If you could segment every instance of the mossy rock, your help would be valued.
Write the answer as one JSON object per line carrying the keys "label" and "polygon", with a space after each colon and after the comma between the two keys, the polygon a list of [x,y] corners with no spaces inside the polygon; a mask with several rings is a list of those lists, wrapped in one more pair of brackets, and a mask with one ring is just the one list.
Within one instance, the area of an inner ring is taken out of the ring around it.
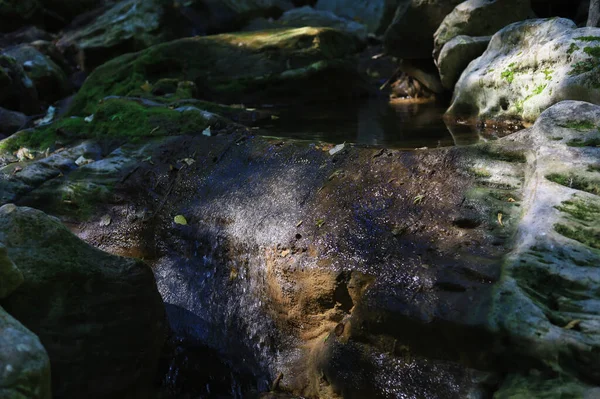
{"label": "mossy rock", "polygon": [[[0,208],[0,240],[7,248],[8,254],[23,273],[25,282],[1,303],[4,309],[39,337],[49,355],[52,369],[52,388],[54,397],[74,398],[79,397],[98,398],[150,398],[159,355],[164,342],[164,309],[151,269],[140,261],[110,255],[92,247],[75,236],[58,220],[36,209],[6,205]],[[26,394],[18,397],[43,397]]]}
{"label": "mossy rock", "polygon": [[70,114],[75,115],[90,114],[95,112],[99,100],[110,95],[127,96],[144,94],[143,86],[147,82],[152,85],[164,78],[195,82],[201,98],[233,103],[247,102],[306,99],[321,95],[325,98],[344,96],[354,93],[359,81],[355,66],[348,58],[359,50],[360,43],[351,36],[334,30],[322,28],[301,28],[293,29],[187,38],[158,45],[137,53],[127,54],[110,61],[98,68],[92,73],[75,98]]}
{"label": "mossy rock", "polygon": [[81,117],[73,117],[61,119],[50,125],[19,132],[0,142],[0,153],[12,153],[22,148],[27,148],[32,151],[44,151],[49,148],[53,149],[57,141],[67,144],[76,140],[91,138],[106,139],[121,139],[138,141],[145,138],[184,134],[200,134],[217,117],[210,113],[194,108],[189,108],[176,110],[160,106],[146,106],[134,100],[116,98],[103,101],[98,107],[92,122],[87,122]]}

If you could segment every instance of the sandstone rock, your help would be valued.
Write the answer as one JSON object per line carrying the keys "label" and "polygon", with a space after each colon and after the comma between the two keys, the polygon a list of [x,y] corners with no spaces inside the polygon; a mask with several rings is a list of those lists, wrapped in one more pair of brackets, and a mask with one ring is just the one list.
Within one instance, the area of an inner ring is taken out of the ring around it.
{"label": "sandstone rock", "polygon": [[69,88],[68,79],[64,71],[55,63],[49,58],[35,48],[29,45],[20,45],[20,46],[9,48],[2,53],[14,58],[21,66],[35,86],[40,100],[51,103],[65,96],[68,92]]}
{"label": "sandstone rock", "polygon": [[23,283],[23,276],[20,270],[13,263],[8,256],[6,248],[2,245],[0,245],[0,299],[5,298]]}
{"label": "sandstone rock", "polygon": [[564,19],[538,19],[512,24],[495,34],[483,55],[471,63],[457,82],[451,106],[447,113],[451,117],[482,119],[521,119],[532,122],[547,108],[560,101],[569,99],[600,103],[600,45],[600,28],[577,28],[572,21]]}
{"label": "sandstone rock", "polygon": [[253,21],[243,30],[252,31],[258,31],[268,29],[302,27],[308,26],[317,27],[326,27],[340,30],[354,35],[361,40],[366,40],[367,36],[367,28],[363,25],[357,22],[340,17],[329,11],[316,10],[309,6],[305,6],[287,11],[278,19],[273,21],[262,18]]}
{"label": "sandstone rock", "polygon": [[492,35],[502,28],[511,23],[524,20],[532,15],[529,1],[517,0],[468,0],[456,6],[452,12],[446,16],[434,34],[434,58],[436,61],[445,44],[455,37],[460,35],[473,36],[488,36]]}
{"label": "sandstone rock", "polygon": [[288,30],[244,33],[188,38],[158,45],[136,54],[128,54],[108,62],[93,72],[75,98],[71,112],[93,114],[97,101],[108,95],[145,96],[142,87],[147,80],[151,86],[163,78],[184,78],[195,83],[202,98],[222,102],[231,102],[275,101],[279,99],[320,98],[327,99],[352,96],[356,94],[360,85],[355,66],[349,57],[360,49],[360,43],[352,36],[332,29],[308,27]]}
{"label": "sandstone rock", "polygon": [[93,398],[147,398],[152,390],[158,356],[164,340],[163,307],[150,269],[141,262],[105,254],[89,246],[70,233],[59,221],[33,209],[6,205],[0,208],[0,241],[6,246],[9,256],[18,266],[25,278],[25,282],[2,303],[6,310],[39,336],[51,359],[53,396],[68,398],[88,397]]}
{"label": "sandstone rock", "polygon": [[385,48],[387,53],[404,59],[430,59],[433,48],[433,42],[432,38],[434,33],[444,19],[461,0],[402,0],[397,9],[393,21],[386,30],[384,40]]}
{"label": "sandstone rock", "polygon": [[[48,399],[52,398],[50,383],[50,362],[47,354],[38,337],[7,313],[0,306],[0,397],[8,399],[18,398],[37,399]],[[0,277],[4,277],[0,271]],[[0,252],[0,257],[4,256]]]}
{"label": "sandstone rock", "polygon": [[489,44],[491,37],[482,37],[456,36],[444,45],[438,58],[436,63],[438,68],[442,85],[449,90],[453,89],[461,74],[466,69],[470,62],[483,54]]}
{"label": "sandstone rock", "polygon": [[347,0],[319,0],[314,7],[319,10],[332,12],[341,17],[359,22],[365,25],[370,33],[382,33],[387,27],[396,8],[399,4],[407,2],[404,0]]}

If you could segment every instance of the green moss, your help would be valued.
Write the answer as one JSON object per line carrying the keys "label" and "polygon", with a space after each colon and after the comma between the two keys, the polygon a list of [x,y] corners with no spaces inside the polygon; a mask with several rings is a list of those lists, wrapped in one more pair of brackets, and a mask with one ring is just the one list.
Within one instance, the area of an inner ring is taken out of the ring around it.
{"label": "green moss", "polygon": [[580,37],[576,37],[575,40],[578,40],[587,42],[600,41],[600,36],[582,36]]}
{"label": "green moss", "polygon": [[590,165],[587,167],[587,171],[592,172],[599,172],[600,174],[600,164],[596,164],[594,165]]}
{"label": "green moss", "polygon": [[545,74],[545,78],[546,80],[550,80],[552,79],[552,75],[553,71],[548,69],[547,69],[543,71],[544,76]]}
{"label": "green moss", "polygon": [[79,117],[66,118],[44,127],[21,132],[8,138],[0,143],[0,150],[12,152],[24,147],[34,150],[44,150],[54,147],[56,141],[60,141],[64,144],[78,139],[91,138],[118,138],[131,139],[171,135],[200,133],[209,125],[208,121],[200,112],[192,111],[179,112],[165,107],[146,107],[134,101],[119,99],[110,99],[100,104],[92,122],[88,123]]}
{"label": "green moss", "polygon": [[587,121],[571,121],[557,125],[564,128],[574,129],[580,131],[585,131],[595,129],[596,127],[595,123],[593,121],[589,121],[585,120]]}
{"label": "green moss", "polygon": [[600,138],[594,138],[590,139],[574,139],[567,142],[567,145],[573,147],[599,147],[600,145]]}
{"label": "green moss", "polygon": [[580,228],[575,229],[570,227],[563,224],[556,224],[554,227],[557,232],[562,235],[566,237],[577,241],[592,248],[600,249],[600,231],[594,229]]}
{"label": "green moss", "polygon": [[[85,115],[94,113],[99,100],[109,95],[128,96],[144,94],[143,86],[148,82],[153,86],[162,79],[175,79],[182,82],[187,81],[195,83],[204,97],[216,98],[225,102],[242,102],[244,97],[254,93],[261,93],[261,97],[268,97],[269,93],[287,92],[280,83],[303,77],[316,71],[307,67],[302,76],[281,77],[285,72],[291,70],[300,70],[323,60],[331,61],[340,60],[343,64],[327,63],[329,69],[339,72],[342,67],[347,67],[346,58],[358,51],[358,43],[347,35],[330,28],[303,28],[186,38],[157,45],[135,54],[127,54],[112,60],[96,69],[89,77],[77,95],[70,110],[70,114]],[[306,92],[306,85],[298,84],[298,88],[304,87]]]}
{"label": "green moss", "polygon": [[546,87],[548,85],[538,85],[533,91],[533,95],[537,95],[541,94]]}
{"label": "green moss", "polygon": [[517,163],[522,163],[526,162],[526,158],[523,152],[516,150],[512,150],[500,149],[492,147],[488,145],[482,145],[479,150],[479,155],[488,159],[490,159],[504,162]]}
{"label": "green moss", "polygon": [[600,58],[600,47],[587,47],[587,45],[584,49],[584,52],[587,54],[597,58]]}
{"label": "green moss", "polygon": [[574,43],[571,43],[569,49],[567,50],[567,54],[570,55],[575,52],[575,51],[580,49],[581,48]]}
{"label": "green moss", "polygon": [[600,66],[600,64],[598,60],[592,59],[587,59],[589,60],[581,61],[571,65],[572,68],[570,72],[569,70],[569,75],[573,76],[578,75],[589,72]]}
{"label": "green moss", "polygon": [[574,199],[576,200],[565,201],[560,205],[555,208],[559,210],[570,215],[574,218],[582,222],[600,222],[600,205],[591,202],[578,199]]}
{"label": "green moss", "polygon": [[183,113],[162,107],[146,107],[133,101],[118,99],[112,99],[103,103],[98,110],[91,125],[91,132],[97,137],[143,137],[173,135],[188,133],[200,133],[208,126],[208,122],[200,112],[188,111]]}
{"label": "green moss", "polygon": [[553,173],[545,176],[548,180],[561,185],[578,190],[588,192],[593,194],[600,195],[600,180],[596,180],[590,179],[580,176],[573,174],[566,175],[557,173]]}
{"label": "green moss", "polygon": [[487,169],[483,168],[473,168],[472,167],[471,172],[475,177],[482,178],[487,178],[491,177],[491,174]]}
{"label": "green moss", "polygon": [[14,152],[23,147],[33,150],[44,151],[47,149],[52,149],[57,141],[62,140],[68,141],[72,138],[87,134],[89,130],[88,124],[81,118],[67,118],[58,121],[50,125],[35,129],[31,129],[19,132],[0,142],[0,152]]}
{"label": "green moss", "polygon": [[512,83],[514,79],[514,71],[507,69],[501,73],[501,77],[505,79],[508,83]]}

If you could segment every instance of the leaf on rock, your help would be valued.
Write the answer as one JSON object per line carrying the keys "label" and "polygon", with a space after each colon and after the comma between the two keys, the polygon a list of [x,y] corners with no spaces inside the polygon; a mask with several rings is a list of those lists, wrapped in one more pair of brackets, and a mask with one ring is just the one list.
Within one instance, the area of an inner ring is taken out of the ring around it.
{"label": "leaf on rock", "polygon": [[504,225],[502,221],[503,218],[503,214],[502,213],[498,213],[497,220],[498,218],[498,224],[499,222],[500,226],[504,226]]}
{"label": "leaf on rock", "polygon": [[329,152],[330,155],[334,155],[344,149],[345,145],[345,143],[341,144],[339,144],[332,148]]}
{"label": "leaf on rock", "polygon": [[174,217],[174,222],[177,224],[183,225],[187,225],[188,224],[186,218],[182,215],[178,215]]}
{"label": "leaf on rock", "polygon": [[111,224],[112,220],[110,215],[103,215],[100,220],[99,225],[103,227],[109,226]]}
{"label": "leaf on rock", "polygon": [[577,319],[570,321],[568,324],[563,327],[564,329],[569,330],[573,329],[579,325],[582,321],[583,320]]}
{"label": "leaf on rock", "polygon": [[148,93],[152,91],[153,86],[147,81],[145,83],[140,86],[140,87],[144,92]]}

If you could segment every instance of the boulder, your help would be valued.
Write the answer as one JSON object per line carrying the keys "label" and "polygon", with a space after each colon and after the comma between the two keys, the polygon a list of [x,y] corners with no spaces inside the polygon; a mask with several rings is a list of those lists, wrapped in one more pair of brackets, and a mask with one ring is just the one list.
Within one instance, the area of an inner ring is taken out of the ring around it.
{"label": "boulder", "polygon": [[0,299],[5,298],[23,283],[23,276],[21,272],[14,264],[8,256],[6,247],[0,244]]}
{"label": "boulder", "polygon": [[379,34],[383,33],[391,21],[398,4],[405,2],[406,0],[346,0],[319,0],[315,6],[316,10],[329,11],[341,17],[364,24],[370,32]]}
{"label": "boulder", "polygon": [[151,270],[141,262],[109,255],[89,246],[75,236],[59,221],[35,209],[5,205],[0,208],[0,242],[6,246],[8,254],[24,275],[24,283],[1,303],[6,310],[39,336],[51,359],[53,396],[65,398],[148,398],[152,390],[159,354],[164,341],[164,310]]}
{"label": "boulder", "polygon": [[33,26],[28,26],[20,29],[16,31],[4,34],[0,34],[0,48],[8,47],[13,45],[26,44],[39,40],[50,41],[54,40],[55,36],[37,27]]}
{"label": "boulder", "polygon": [[555,18],[531,20],[512,24],[504,28],[493,36],[487,49],[482,56],[469,64],[456,85],[452,103],[446,115],[454,118],[477,119],[515,119],[529,121],[534,121],[545,109],[558,102],[569,99],[600,103],[600,28],[577,28],[573,22],[566,19]]}
{"label": "boulder", "polygon": [[471,61],[482,55],[491,40],[491,36],[476,37],[464,36],[460,35],[455,37],[445,44],[440,53],[436,63],[438,69],[441,82],[445,89],[452,90],[463,72]]}
{"label": "boulder", "polygon": [[451,13],[446,16],[438,28],[434,35],[434,59],[437,60],[440,53],[445,44],[455,37],[460,35],[473,36],[488,36],[492,35],[502,28],[511,23],[521,21],[526,19],[532,15],[532,13],[529,0],[525,1],[521,0],[468,0],[457,5]]}
{"label": "boulder", "polygon": [[319,0],[314,7],[318,10],[332,12],[338,16],[364,24],[370,33],[383,33],[389,24],[398,5],[406,2],[406,0]]}
{"label": "boulder", "polygon": [[29,45],[21,45],[4,50],[3,54],[14,58],[21,66],[27,75],[35,85],[39,99],[47,103],[51,103],[67,95],[69,88],[68,78],[62,69],[48,57],[34,47]]}
{"label": "boulder", "polygon": [[[0,397],[8,399],[52,399],[52,394],[50,384],[50,362],[47,354],[38,337],[30,331],[0,307]],[[0,252],[0,263],[3,255]],[[1,278],[5,277],[0,273]]]}
{"label": "boulder", "polygon": [[41,109],[38,98],[38,94],[34,83],[27,75],[20,64],[12,57],[0,54],[0,106],[8,109],[22,112],[29,115],[33,114],[40,113]]}
{"label": "boulder", "polygon": [[[496,288],[489,314],[489,327],[493,332],[506,335],[505,341],[514,353],[531,359],[529,363],[543,365],[551,371],[549,375],[563,377],[556,379],[546,377],[541,384],[540,375],[531,374],[526,377],[527,383],[507,384],[506,391],[516,393],[520,385],[521,395],[514,396],[507,394],[499,397],[555,397],[557,390],[550,396],[542,395],[542,391],[551,392],[552,386],[565,392],[596,392],[589,396],[574,394],[574,397],[597,397],[600,383],[600,309],[599,305],[600,275],[596,272],[600,256],[600,146],[600,132],[597,127],[600,120],[600,107],[585,102],[563,101],[549,108],[540,115],[531,129],[521,131],[502,140],[507,148],[525,147],[530,170],[525,171],[522,208],[526,210],[518,222],[514,248],[506,255],[501,279]],[[587,386],[581,382],[586,382],[596,387]]]}
{"label": "boulder", "polygon": [[292,1],[288,0],[223,0],[222,2],[236,12],[242,14],[250,14],[259,12],[263,12],[266,10],[274,9],[282,11],[288,10],[294,7]]}
{"label": "boulder", "polygon": [[58,41],[57,46],[64,49],[74,45],[82,54],[85,68],[90,70],[115,56],[128,52],[138,51],[166,40],[166,35],[162,21],[165,16],[164,1],[158,0],[139,1],[135,0],[125,0],[117,2],[111,7],[106,8],[103,12],[93,18],[91,22],[67,31]]}
{"label": "boulder", "polygon": [[226,103],[252,102],[295,101],[302,99],[328,99],[353,96],[359,91],[361,82],[356,71],[356,66],[350,57],[362,47],[355,37],[332,29],[306,27],[284,30],[218,35],[203,37],[186,38],[152,47],[142,52],[124,55],[111,61],[96,69],[89,77],[75,98],[70,114],[93,113],[99,100],[109,95],[132,96],[144,96],[159,80],[167,78],[194,82],[201,98]]}
{"label": "boulder", "polygon": [[31,21],[31,20],[41,9],[41,5],[39,0],[9,0],[0,2],[0,32],[10,32],[22,28],[23,25]]}
{"label": "boulder", "polygon": [[309,6],[297,8],[284,12],[280,18],[276,20],[272,20],[261,18],[254,20],[243,29],[247,31],[257,31],[269,29],[284,28],[299,28],[308,26],[315,27],[326,27],[335,29],[349,33],[355,36],[362,41],[366,40],[368,32],[366,27],[362,24],[336,15],[329,11],[317,10]]}
{"label": "boulder", "polygon": [[385,32],[384,42],[386,53],[404,59],[427,59],[431,58],[433,47],[433,42],[432,38],[434,33],[444,19],[462,0],[402,0],[399,5],[394,16],[393,20]]}
{"label": "boulder", "polygon": [[19,130],[25,125],[28,120],[27,116],[19,112],[13,111],[8,110],[0,107],[0,135],[5,135],[7,136]]}
{"label": "boulder", "polygon": [[58,30],[66,25],[72,19],[76,16],[86,11],[90,10],[103,4],[104,0],[8,0],[0,3],[0,32],[10,32],[23,27],[23,25],[30,24],[46,28],[52,31]]}

